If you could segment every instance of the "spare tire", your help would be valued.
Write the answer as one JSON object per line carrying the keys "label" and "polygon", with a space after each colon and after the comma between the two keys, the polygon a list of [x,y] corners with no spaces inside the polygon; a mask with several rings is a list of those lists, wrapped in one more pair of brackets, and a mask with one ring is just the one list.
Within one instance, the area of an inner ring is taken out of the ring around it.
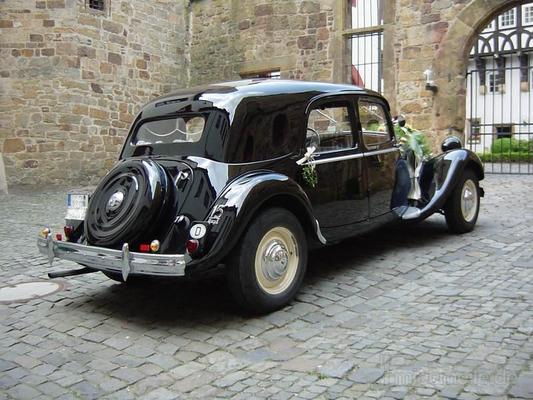
{"label": "spare tire", "polygon": [[89,244],[100,246],[120,248],[123,243],[138,244],[142,238],[149,238],[161,216],[169,206],[170,201],[169,180],[165,171],[158,163],[149,159],[128,159],[120,163],[107,174],[98,186],[92,196],[88,206],[85,222],[85,236]]}

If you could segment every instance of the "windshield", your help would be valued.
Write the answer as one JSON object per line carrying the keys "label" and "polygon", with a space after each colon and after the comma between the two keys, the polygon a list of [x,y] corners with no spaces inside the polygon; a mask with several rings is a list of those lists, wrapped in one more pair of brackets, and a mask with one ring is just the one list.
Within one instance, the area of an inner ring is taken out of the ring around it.
{"label": "windshield", "polygon": [[143,124],[139,127],[132,141],[133,146],[143,146],[157,144],[184,143],[194,143],[200,140],[204,131],[205,123],[205,118],[201,115],[194,114],[177,117],[151,121]]}

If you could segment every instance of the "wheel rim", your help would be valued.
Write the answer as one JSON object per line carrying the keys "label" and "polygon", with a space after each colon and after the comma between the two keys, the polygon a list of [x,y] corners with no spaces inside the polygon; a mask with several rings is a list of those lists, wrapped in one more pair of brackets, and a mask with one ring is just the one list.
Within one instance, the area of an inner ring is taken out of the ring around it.
{"label": "wheel rim", "polygon": [[256,252],[255,261],[255,270],[257,281],[262,290],[269,294],[278,294],[282,293],[288,289],[295,279],[299,263],[299,255],[297,242],[295,237],[290,230],[282,227],[275,227],[265,234],[259,244]]}
{"label": "wheel rim", "polygon": [[471,222],[475,217],[477,212],[478,204],[477,185],[471,180],[469,179],[465,181],[463,186],[461,198],[461,209],[463,217],[466,222]]}

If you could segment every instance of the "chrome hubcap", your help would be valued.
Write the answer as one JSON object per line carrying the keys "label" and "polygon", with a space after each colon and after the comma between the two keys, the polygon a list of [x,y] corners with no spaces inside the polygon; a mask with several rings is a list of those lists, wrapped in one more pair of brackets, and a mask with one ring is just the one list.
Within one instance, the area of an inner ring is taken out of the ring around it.
{"label": "chrome hubcap", "polygon": [[474,182],[470,179],[465,182],[462,190],[461,203],[461,210],[465,221],[470,222],[475,218],[477,211],[478,205],[478,201],[477,188]]}
{"label": "chrome hubcap", "polygon": [[259,286],[266,292],[270,294],[278,294],[283,292],[290,287],[296,275],[299,262],[298,248],[295,237],[288,229],[281,227],[275,227],[265,234],[259,244],[256,252],[255,263],[255,272]]}
{"label": "chrome hubcap", "polygon": [[116,191],[109,199],[106,207],[108,212],[113,212],[117,210],[122,204],[124,200],[124,193],[120,191]]}
{"label": "chrome hubcap", "polygon": [[266,250],[263,255],[261,266],[264,276],[271,281],[276,281],[286,272],[288,263],[289,255],[287,250],[283,243],[279,240],[273,240],[267,245]]}

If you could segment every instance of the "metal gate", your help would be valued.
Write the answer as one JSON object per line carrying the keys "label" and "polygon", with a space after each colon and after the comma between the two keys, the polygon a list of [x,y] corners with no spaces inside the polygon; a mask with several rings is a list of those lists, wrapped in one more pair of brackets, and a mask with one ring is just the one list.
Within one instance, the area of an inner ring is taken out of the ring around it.
{"label": "metal gate", "polygon": [[486,173],[533,174],[533,2],[511,9],[497,16],[480,35],[472,50],[467,74],[466,147],[477,153],[484,162]]}

